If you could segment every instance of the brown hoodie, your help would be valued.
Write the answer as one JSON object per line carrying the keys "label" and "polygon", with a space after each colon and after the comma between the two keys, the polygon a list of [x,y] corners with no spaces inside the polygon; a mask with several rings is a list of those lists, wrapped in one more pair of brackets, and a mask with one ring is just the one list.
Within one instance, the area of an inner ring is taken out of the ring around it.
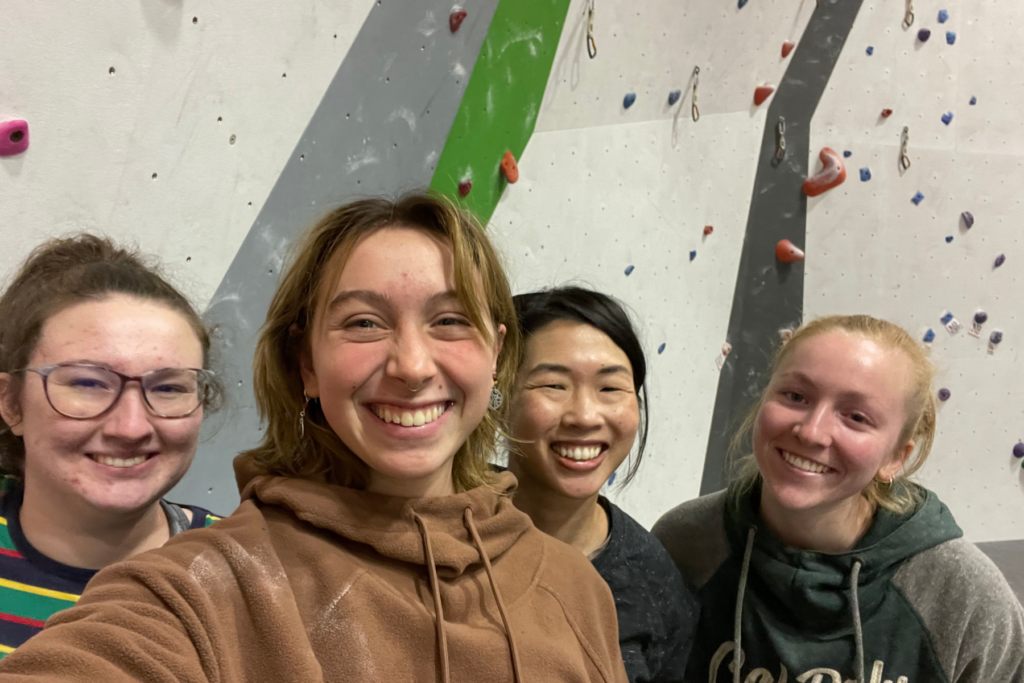
{"label": "brown hoodie", "polygon": [[347,681],[488,683],[510,681],[625,682],[613,598],[605,583],[581,553],[538,531],[508,498],[517,483],[511,473],[500,474],[496,485],[440,498],[402,499],[313,482],[266,475],[245,455],[234,462],[243,502],[233,515],[208,528],[180,534],[163,547],[102,570],[89,585],[77,606],[51,617],[45,630],[0,662],[0,682],[31,680],[96,683],[193,681],[210,683]]}

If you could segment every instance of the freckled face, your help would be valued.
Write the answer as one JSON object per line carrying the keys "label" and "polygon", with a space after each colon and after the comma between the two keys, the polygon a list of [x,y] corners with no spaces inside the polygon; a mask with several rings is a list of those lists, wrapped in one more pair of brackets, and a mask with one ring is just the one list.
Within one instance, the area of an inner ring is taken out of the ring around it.
{"label": "freckled face", "polygon": [[764,482],[761,494],[784,508],[795,511],[836,506],[855,502],[874,477],[887,481],[897,474],[910,450],[897,442],[905,419],[905,402],[910,384],[909,360],[901,353],[883,347],[868,338],[834,330],[802,341],[775,372],[756,420],[753,436],[754,451]]}
{"label": "freckled face", "polygon": [[[11,398],[5,391],[4,416],[14,433],[24,438],[26,491],[53,501],[75,500],[105,511],[137,511],[150,507],[184,476],[195,454],[203,415],[202,407],[188,417],[173,419],[155,416],[146,408],[138,382],[129,382],[117,402],[107,413],[94,419],[78,420],[61,416],[48,403],[40,375],[26,372],[21,396]],[[134,376],[165,367],[202,368],[202,344],[184,316],[161,303],[124,295],[114,295],[102,300],[75,305],[58,312],[47,321],[29,363],[30,368],[65,362],[86,362]],[[98,463],[97,457],[127,461],[145,456],[144,462],[127,468]]]}
{"label": "freckled face", "polygon": [[456,296],[450,247],[420,230],[391,226],[364,237],[349,255],[329,304],[311,337],[311,356],[302,366],[307,395],[319,398],[326,419],[338,436],[371,470],[369,490],[404,496],[444,495],[452,491],[452,463],[454,455],[481,421],[488,407],[504,325],[491,332],[496,343],[490,345],[470,321]]}
{"label": "freckled face", "polygon": [[634,389],[632,367],[626,354],[604,333],[589,325],[566,321],[556,321],[538,330],[527,340],[525,358],[520,368],[511,413],[512,436],[526,442],[513,445],[519,452],[510,456],[510,468],[526,485],[537,484],[571,498],[585,498],[596,494],[604,483],[626,458],[635,440],[639,424],[639,403]]}

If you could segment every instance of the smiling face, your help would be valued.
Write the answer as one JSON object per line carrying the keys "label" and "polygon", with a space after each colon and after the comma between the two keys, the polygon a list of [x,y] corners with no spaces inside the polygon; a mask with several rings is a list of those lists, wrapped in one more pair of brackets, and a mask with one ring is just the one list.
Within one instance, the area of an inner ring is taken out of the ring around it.
{"label": "smiling face", "polygon": [[632,368],[626,354],[604,333],[589,325],[568,321],[555,321],[539,329],[527,340],[525,357],[520,367],[511,414],[512,437],[526,442],[514,444],[519,453],[510,456],[510,468],[526,486],[537,484],[571,498],[584,498],[594,495],[627,456],[634,443],[640,420],[638,398],[634,389]]}
{"label": "smiling face", "polygon": [[[146,408],[138,382],[129,382],[115,405],[102,416],[82,421],[61,416],[48,403],[40,375],[26,372],[24,385],[18,396],[11,395],[12,384],[4,383],[3,418],[23,440],[25,449],[24,467],[26,496],[40,496],[53,505],[78,504],[109,512],[135,512],[149,508],[184,476],[194,456],[203,415],[202,407],[188,417],[173,419],[157,417]],[[103,300],[72,305],[49,318],[30,358],[30,368],[65,362],[80,362],[103,366],[133,377],[165,367],[202,368],[203,347],[185,316],[157,302],[124,295],[113,295]]]}
{"label": "smiling face", "polygon": [[310,334],[310,351],[302,361],[304,389],[310,398],[318,398],[327,422],[350,450],[370,469],[367,490],[408,497],[445,495],[452,492],[452,458],[482,419],[488,407],[504,327],[491,331],[495,344],[488,344],[481,332],[471,324],[455,293],[451,248],[421,230],[404,227],[387,227],[362,238],[348,256],[336,286]]}
{"label": "smiling face", "polygon": [[875,477],[886,482],[896,475],[913,448],[913,442],[898,443],[905,418],[905,403],[910,382],[909,361],[901,352],[888,349],[862,336],[841,331],[829,331],[801,341],[774,373],[757,416],[753,434],[754,455],[763,478],[762,505],[775,505],[790,511],[837,509],[845,505],[859,505],[861,493]]}

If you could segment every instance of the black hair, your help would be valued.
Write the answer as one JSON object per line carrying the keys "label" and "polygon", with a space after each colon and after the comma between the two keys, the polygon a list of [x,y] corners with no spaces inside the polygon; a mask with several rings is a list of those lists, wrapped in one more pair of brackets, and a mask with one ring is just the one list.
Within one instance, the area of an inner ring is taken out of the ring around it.
{"label": "black hair", "polygon": [[532,335],[549,324],[558,321],[570,321],[588,325],[604,333],[625,353],[632,367],[634,389],[637,396],[640,410],[639,443],[635,458],[631,458],[626,474],[621,480],[621,486],[627,485],[637,472],[646,448],[649,419],[648,393],[646,386],[646,357],[636,331],[623,304],[611,296],[589,289],[573,286],[565,286],[516,295],[513,299],[522,339],[520,365],[525,355],[528,341]]}

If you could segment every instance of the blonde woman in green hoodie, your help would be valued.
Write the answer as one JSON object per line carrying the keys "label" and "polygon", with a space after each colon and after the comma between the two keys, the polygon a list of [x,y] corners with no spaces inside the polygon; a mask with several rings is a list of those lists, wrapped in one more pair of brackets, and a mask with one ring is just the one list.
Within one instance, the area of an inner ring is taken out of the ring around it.
{"label": "blonde woman in green hoodie", "polygon": [[364,199],[332,211],[302,237],[270,307],[254,360],[256,399],[267,426],[262,444],[234,461],[243,502],[233,515],[203,531],[183,533],[162,549],[104,570],[92,581],[77,606],[52,618],[42,633],[0,663],[0,681],[208,681],[222,683],[301,681],[546,681],[626,683],[618,646],[615,608],[609,589],[583,555],[537,530],[510,502],[516,479],[510,474],[492,474],[488,464],[518,356],[519,340],[510,292],[499,259],[477,222],[447,200],[416,194],[398,200]]}
{"label": "blonde woman in green hoodie", "polygon": [[897,325],[865,316],[835,316],[816,320],[796,331],[775,355],[769,382],[736,442],[753,446],[728,490],[685,503],[665,514],[653,529],[684,574],[699,590],[701,618],[687,673],[687,681],[857,683],[985,683],[1024,682],[1024,611],[998,569],[973,545],[965,541],[949,510],[932,493],[907,479],[925,463],[935,435],[935,408],[931,390],[933,371],[924,349]]}

